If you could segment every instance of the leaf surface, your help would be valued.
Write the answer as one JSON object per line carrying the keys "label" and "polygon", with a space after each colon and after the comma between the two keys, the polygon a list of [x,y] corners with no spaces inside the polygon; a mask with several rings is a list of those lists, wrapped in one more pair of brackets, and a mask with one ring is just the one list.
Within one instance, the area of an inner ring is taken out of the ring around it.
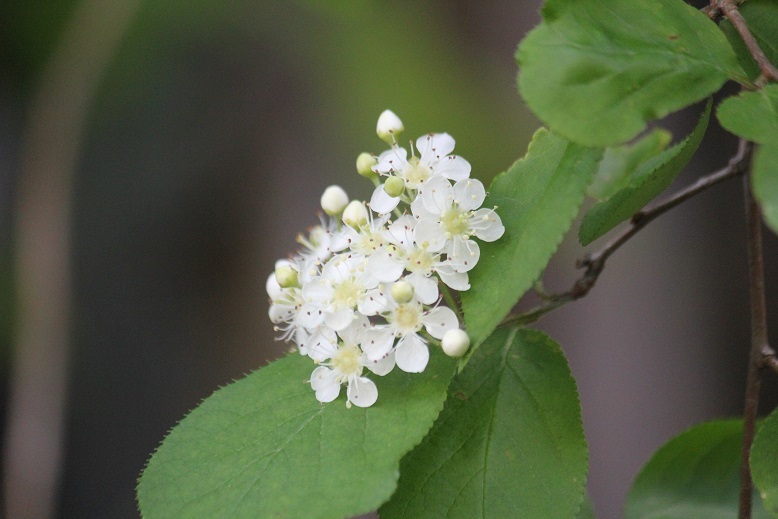
{"label": "leaf surface", "polygon": [[586,188],[592,180],[602,153],[600,149],[586,148],[572,143],[544,129],[540,129],[535,134],[525,157],[516,162],[508,171],[496,176],[490,188],[488,202],[495,205],[505,227],[505,235],[495,242],[482,244],[479,263],[470,274],[472,289],[461,294],[468,332],[475,347],[488,337],[503,318],[539,277],[578,213]]}
{"label": "leaf surface", "polygon": [[498,329],[483,345],[452,383],[444,410],[425,440],[402,461],[400,482],[396,493],[381,510],[382,519],[433,517],[500,518],[516,517],[531,518],[575,517],[582,502],[587,469],[587,449],[583,432],[577,390],[565,358],[556,342],[538,331],[523,329]]}
{"label": "leaf surface", "polygon": [[517,53],[520,92],[532,111],[553,130],[575,142],[590,146],[613,146],[632,139],[646,127],[646,123],[701,100],[720,89],[728,78],[748,82],[727,39],[712,21],[691,6],[679,0],[548,0],[542,10],[543,22],[529,33],[520,45]]}
{"label": "leaf surface", "polygon": [[[638,475],[627,497],[625,518],[630,519],[730,519],[738,516],[738,506],[740,471],[740,454],[742,438],[742,420],[719,420],[698,425],[672,439],[658,450]],[[769,516],[762,505],[759,497],[755,495],[753,506],[753,519],[767,519]]]}
{"label": "leaf surface", "polygon": [[778,517],[778,410],[774,410],[762,423],[755,437],[750,456],[750,464],[754,483],[758,489],[766,507],[774,517]]}
{"label": "leaf surface", "polygon": [[765,223],[773,232],[778,233],[778,141],[773,141],[759,146],[754,155],[752,177],[752,188],[761,210]]}
{"label": "leaf surface", "polygon": [[744,92],[739,95],[725,99],[717,108],[717,116],[722,126],[730,132],[743,138],[757,143],[778,142],[778,84],[766,85],[761,91]]}
{"label": "leaf surface", "polygon": [[709,121],[711,104],[709,100],[703,113],[691,134],[685,139],[671,148],[652,157],[641,165],[630,177],[628,186],[616,193],[610,198],[593,206],[585,215],[579,230],[579,237],[582,244],[586,245],[599,238],[622,222],[627,220],[670,186],[674,180],[692,158],[702,140]]}
{"label": "leaf surface", "polygon": [[310,359],[293,353],[216,392],[188,415],[165,439],[144,470],[138,486],[138,499],[143,518],[151,518],[275,517],[338,518],[366,513],[377,508],[390,497],[396,486],[400,458],[422,440],[441,410],[455,363],[440,353],[433,355],[424,374],[405,374],[396,369],[385,377],[375,380],[379,390],[379,401],[370,408],[346,408],[343,391],[338,399],[328,404],[319,404],[307,382],[314,366]]}

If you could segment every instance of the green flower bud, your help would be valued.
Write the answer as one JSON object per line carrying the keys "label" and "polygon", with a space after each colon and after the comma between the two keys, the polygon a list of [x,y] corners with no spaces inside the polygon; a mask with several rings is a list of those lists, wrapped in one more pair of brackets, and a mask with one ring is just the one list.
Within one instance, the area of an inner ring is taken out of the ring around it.
{"label": "green flower bud", "polygon": [[377,158],[367,152],[363,152],[357,157],[356,164],[356,168],[358,173],[362,176],[368,178],[372,178],[377,175],[371,168],[377,164]]}
{"label": "green flower bud", "polygon": [[288,265],[283,265],[275,268],[275,275],[277,283],[283,288],[299,287],[298,272],[292,267]]}
{"label": "green flower bud", "polygon": [[394,176],[390,176],[385,182],[383,188],[388,195],[392,197],[396,197],[400,196],[403,192],[405,187],[405,183],[403,179]]}
{"label": "green flower bud", "polygon": [[414,289],[412,285],[405,281],[401,280],[394,283],[391,288],[391,296],[396,302],[401,304],[409,302],[413,297],[414,293]]}

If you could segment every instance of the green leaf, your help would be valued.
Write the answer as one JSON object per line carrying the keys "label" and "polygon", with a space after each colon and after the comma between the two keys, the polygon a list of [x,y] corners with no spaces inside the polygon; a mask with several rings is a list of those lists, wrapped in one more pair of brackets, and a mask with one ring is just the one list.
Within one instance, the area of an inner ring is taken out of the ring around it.
{"label": "green leaf", "polygon": [[[778,33],[775,29],[778,25],[778,4],[773,0],[750,0],[739,5],[739,9],[747,23],[749,29],[770,62],[778,64]],[[728,19],[721,21],[720,26],[736,53],[739,62],[749,78],[754,79],[760,74],[759,67],[751,56],[737,31]]]}
{"label": "green leaf", "polygon": [[596,204],[586,213],[579,230],[579,238],[583,245],[589,244],[632,216],[671,185],[673,181],[690,160],[701,142],[709,121],[711,102],[709,101],[695,128],[686,139],[669,149],[651,158],[640,166],[630,177],[628,187],[619,191],[606,201]]}
{"label": "green leaf", "polygon": [[315,367],[309,358],[294,354],[277,361],[214,393],[172,430],[149,462],[138,484],[138,501],[144,518],[277,517],[337,518],[365,513],[375,509],[388,499],[395,489],[400,459],[417,444],[427,432],[441,409],[454,367],[454,362],[437,352],[423,374],[406,374],[397,370],[376,381],[379,391],[378,403],[368,409],[346,408],[343,396],[328,404],[319,404],[306,381]]}
{"label": "green leaf", "polygon": [[727,39],[705,15],[680,0],[548,0],[542,10],[544,21],[528,34],[520,45],[517,55],[520,70],[519,88],[530,109],[552,129],[575,142],[592,146],[611,146],[630,140],[645,128],[647,121],[660,118],[704,98],[717,91],[728,78],[748,81]]}
{"label": "green leaf", "polygon": [[765,222],[774,232],[778,233],[778,141],[773,141],[759,146],[754,155],[752,177],[752,189],[761,209]]}
{"label": "green leaf", "polygon": [[737,96],[727,98],[717,107],[717,116],[721,124],[726,130],[747,140],[760,143],[771,142],[778,142],[778,84],[766,85],[761,91],[745,92]]}
{"label": "green leaf", "polygon": [[586,494],[576,517],[578,519],[596,519],[596,515],[594,511],[593,505],[589,496]]}
{"label": "green leaf", "polygon": [[633,174],[637,171],[638,167],[652,157],[663,151],[671,141],[672,135],[664,129],[656,129],[634,143],[606,149],[600,163],[596,177],[588,189],[589,196],[602,200],[609,198],[618,191],[627,187]]}
{"label": "green leaf", "polygon": [[538,331],[522,329],[498,329],[479,349],[463,371],[454,379],[443,411],[429,434],[419,446],[403,459],[398,490],[381,510],[382,519],[432,517],[491,518],[540,518],[575,517],[583,498],[587,466],[587,449],[583,432],[576,386],[561,350],[555,342]]}
{"label": "green leaf", "polygon": [[470,283],[475,288],[461,294],[468,332],[475,347],[483,341],[539,277],[577,214],[587,186],[592,179],[602,152],[598,149],[585,148],[570,142],[544,129],[540,129],[535,134],[525,157],[516,162],[508,171],[497,176],[491,185],[489,203],[495,204],[505,227],[505,235],[495,242],[482,244],[479,264],[470,274]]}
{"label": "green leaf", "polygon": [[[669,519],[729,519],[737,517],[740,474],[740,457],[742,437],[742,420],[721,420],[698,425],[671,440],[656,452],[637,477],[627,497],[625,518],[630,519],[658,518]],[[761,519],[769,517],[757,495],[753,505],[753,519]]]}
{"label": "green leaf", "polygon": [[774,410],[762,423],[755,437],[750,456],[750,464],[754,483],[760,492],[766,508],[771,512],[774,517],[778,517],[778,410]]}

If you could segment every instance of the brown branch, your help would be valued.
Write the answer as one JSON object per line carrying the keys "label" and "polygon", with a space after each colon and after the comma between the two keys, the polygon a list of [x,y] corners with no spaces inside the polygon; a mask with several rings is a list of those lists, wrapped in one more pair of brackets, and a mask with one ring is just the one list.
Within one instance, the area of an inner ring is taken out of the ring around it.
{"label": "brown branch", "polygon": [[761,213],[750,187],[749,176],[744,176],[744,192],[748,247],[750,308],[751,314],[751,339],[743,419],[743,438],[741,452],[741,477],[739,507],[739,519],[750,519],[751,515],[753,485],[750,469],[749,458],[755,432],[761,382],[761,370],[764,360],[764,354],[773,350],[768,346],[764,281],[764,264],[762,246],[761,221]]}
{"label": "brown branch", "polygon": [[649,223],[666,212],[718,183],[743,173],[751,152],[751,144],[744,140],[740,140],[737,153],[729,161],[727,166],[701,178],[693,184],[677,193],[665,201],[647,210],[636,213],[630,220],[630,227],[621,234],[609,242],[600,250],[578,261],[577,267],[585,269],[583,274],[567,292],[543,296],[546,302],[524,313],[510,314],[502,321],[501,325],[527,324],[535,321],[546,314],[568,303],[586,296],[596,283],[605,266],[607,259],[623,245]]}
{"label": "brown branch", "polygon": [[759,66],[763,77],[769,80],[778,81],[778,69],[771,63],[762,50],[748,27],[746,22],[738,8],[737,2],[730,0],[718,0],[715,7],[729,19],[739,34],[746,46],[749,52]]}

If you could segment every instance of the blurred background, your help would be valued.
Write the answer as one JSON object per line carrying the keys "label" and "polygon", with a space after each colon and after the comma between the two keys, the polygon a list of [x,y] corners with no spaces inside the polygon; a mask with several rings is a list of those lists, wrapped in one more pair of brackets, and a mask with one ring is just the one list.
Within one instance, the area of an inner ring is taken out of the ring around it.
{"label": "blurred background", "polygon": [[[276,259],[296,249],[295,234],[316,223],[319,195],[328,184],[339,183],[355,198],[368,197],[372,186],[354,173],[358,153],[385,149],[374,133],[377,114],[389,107],[403,119],[408,139],[432,131],[447,131],[457,139],[457,153],[471,161],[474,175],[487,183],[522,154],[537,124],[516,93],[514,50],[524,33],[538,22],[539,1],[347,1],[19,0],[0,3],[0,404],[3,436],[3,505],[7,517],[137,518],[133,488],[146,460],[170,428],[212,391],[282,355],[286,346],[274,340],[264,285]],[[661,444],[696,422],[741,413],[748,345],[747,269],[740,181],[717,187],[657,220],[615,255],[591,295],[546,317],[537,325],[562,344],[578,382],[591,461],[589,490],[600,518],[617,518],[633,476]],[[724,165],[736,144],[713,124],[702,149],[678,186]],[[545,276],[548,290],[565,290],[576,278],[575,260],[585,254],[571,233]],[[778,301],[775,236],[766,234],[769,304]],[[692,128],[700,109],[696,106],[663,123],[680,139]],[[778,386],[772,380],[764,385],[765,409],[777,403]]]}

